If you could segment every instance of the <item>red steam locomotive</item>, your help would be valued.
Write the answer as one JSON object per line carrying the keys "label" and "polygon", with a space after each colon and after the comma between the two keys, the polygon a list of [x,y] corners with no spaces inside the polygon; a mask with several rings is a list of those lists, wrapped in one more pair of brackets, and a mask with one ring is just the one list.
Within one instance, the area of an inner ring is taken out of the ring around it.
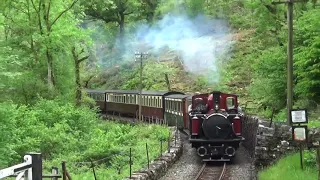
{"label": "red steam locomotive", "polygon": [[189,141],[192,145],[192,147],[196,148],[198,155],[203,158],[203,161],[228,161],[232,160],[241,141],[244,141],[244,137],[242,137],[242,124],[243,116],[238,107],[237,95],[227,94],[216,91],[209,94],[200,94],[192,97],[192,107],[189,113],[190,119],[189,127],[190,135]]}
{"label": "red steam locomotive", "polygon": [[[171,126],[176,126],[189,132],[189,140],[193,147],[196,148],[198,154],[205,161],[228,161],[234,157],[236,150],[239,146],[240,142],[244,140],[242,136],[242,123],[243,117],[238,109],[237,96],[232,94],[227,94],[219,92],[214,92],[206,94],[201,94],[190,96],[180,92],[158,91],[142,91],[142,113],[143,119],[148,120],[152,119],[164,120]],[[102,113],[132,117],[138,117],[139,92],[132,90],[87,90],[88,95],[93,98]]]}

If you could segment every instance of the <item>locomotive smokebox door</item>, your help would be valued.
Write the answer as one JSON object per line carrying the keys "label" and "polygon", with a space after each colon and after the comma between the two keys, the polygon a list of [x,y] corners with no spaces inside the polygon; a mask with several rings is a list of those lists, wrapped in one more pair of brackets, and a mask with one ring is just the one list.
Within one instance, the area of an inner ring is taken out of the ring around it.
{"label": "locomotive smokebox door", "polygon": [[212,139],[225,139],[229,137],[229,136],[232,132],[232,127],[227,117],[221,114],[212,114],[205,119],[202,125],[203,131],[207,138]]}

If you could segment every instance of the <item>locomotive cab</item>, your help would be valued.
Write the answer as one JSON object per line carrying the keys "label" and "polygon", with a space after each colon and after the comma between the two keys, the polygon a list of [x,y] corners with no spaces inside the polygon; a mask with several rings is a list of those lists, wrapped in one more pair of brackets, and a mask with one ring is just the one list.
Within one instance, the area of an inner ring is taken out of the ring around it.
{"label": "locomotive cab", "polygon": [[189,141],[192,145],[192,147],[196,148],[198,155],[207,161],[228,161],[235,156],[236,150],[239,146],[240,142],[244,140],[242,136],[242,124],[243,116],[238,111],[237,95],[227,94],[216,91],[211,93],[192,96],[192,109],[190,113],[190,136]]}

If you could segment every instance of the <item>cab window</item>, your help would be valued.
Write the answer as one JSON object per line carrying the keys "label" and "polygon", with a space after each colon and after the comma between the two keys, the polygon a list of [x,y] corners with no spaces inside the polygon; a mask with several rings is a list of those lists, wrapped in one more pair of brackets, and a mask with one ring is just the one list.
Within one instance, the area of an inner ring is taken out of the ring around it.
{"label": "cab window", "polygon": [[230,97],[226,98],[226,104],[228,109],[236,107],[235,106],[235,99],[233,97]]}

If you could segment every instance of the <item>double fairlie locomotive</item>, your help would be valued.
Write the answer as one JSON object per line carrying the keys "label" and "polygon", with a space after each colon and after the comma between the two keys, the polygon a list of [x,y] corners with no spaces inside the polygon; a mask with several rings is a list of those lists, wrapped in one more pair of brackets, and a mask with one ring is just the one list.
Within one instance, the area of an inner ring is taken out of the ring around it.
{"label": "double fairlie locomotive", "polygon": [[204,161],[230,161],[235,155],[236,151],[239,146],[240,142],[245,140],[242,136],[242,124],[243,116],[238,107],[237,95],[227,94],[216,91],[208,94],[200,94],[192,97],[192,107],[189,113],[190,119],[189,127],[190,135],[189,141],[192,145],[192,147],[196,148],[198,155],[203,158]]}
{"label": "double fairlie locomotive", "polygon": [[[189,132],[189,141],[196,150],[198,154],[205,161],[227,161],[233,158],[239,145],[244,139],[242,136],[242,124],[243,116],[238,109],[237,96],[232,94],[227,94],[219,92],[215,92],[204,94],[199,94],[191,96],[181,92],[167,91],[142,91],[141,95],[142,101],[142,116],[144,120],[165,120],[169,126],[175,126],[182,130]],[[119,115],[123,117],[138,117],[139,103],[140,98],[138,90],[91,90],[87,89],[88,95],[96,101],[96,105],[100,107],[100,112],[104,114]]]}

